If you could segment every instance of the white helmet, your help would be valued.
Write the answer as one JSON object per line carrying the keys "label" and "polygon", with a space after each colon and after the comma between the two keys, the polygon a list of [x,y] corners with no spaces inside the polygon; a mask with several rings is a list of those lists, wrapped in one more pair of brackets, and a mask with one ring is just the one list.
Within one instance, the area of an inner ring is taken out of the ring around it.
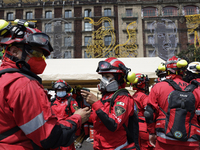
{"label": "white helmet", "polygon": [[200,73],[200,62],[192,62],[188,65],[187,70],[193,73],[198,74]]}

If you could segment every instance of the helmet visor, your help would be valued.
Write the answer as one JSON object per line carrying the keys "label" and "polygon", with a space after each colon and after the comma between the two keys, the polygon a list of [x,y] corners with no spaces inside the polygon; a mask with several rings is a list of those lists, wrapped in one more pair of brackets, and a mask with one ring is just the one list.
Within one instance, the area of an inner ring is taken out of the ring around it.
{"label": "helmet visor", "polygon": [[55,89],[60,89],[67,88],[66,84],[62,82],[58,82],[54,84],[53,87]]}
{"label": "helmet visor", "polygon": [[113,69],[120,69],[117,67],[112,66],[109,62],[104,61],[100,61],[98,65],[98,67],[96,71],[96,72],[103,71],[107,71]]}
{"label": "helmet visor", "polygon": [[49,36],[47,34],[41,33],[35,33],[30,35],[29,35],[27,39],[28,44],[30,44],[32,46],[43,46],[48,45],[48,44],[50,40]]}

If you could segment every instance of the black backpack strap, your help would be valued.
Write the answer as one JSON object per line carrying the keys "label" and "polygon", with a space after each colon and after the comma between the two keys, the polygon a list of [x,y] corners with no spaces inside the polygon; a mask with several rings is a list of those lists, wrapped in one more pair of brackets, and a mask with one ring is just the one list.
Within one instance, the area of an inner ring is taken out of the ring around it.
{"label": "black backpack strap", "polygon": [[200,83],[198,81],[194,80],[193,80],[190,85],[188,85],[185,89],[185,91],[189,91],[194,92],[192,91],[200,85]]}
{"label": "black backpack strap", "polygon": [[111,102],[111,99],[113,98],[111,98],[104,100],[100,99],[100,101],[103,103],[101,104],[105,104],[107,102]]}
{"label": "black backpack strap", "polygon": [[20,130],[21,129],[17,126],[14,127],[7,131],[0,134],[0,141],[6,138]]}
{"label": "black backpack strap", "polygon": [[0,71],[0,76],[6,73],[20,72],[21,73],[19,69],[13,68],[7,68],[9,69],[4,69]]}
{"label": "black backpack strap", "polygon": [[67,111],[70,110],[70,106],[71,102],[73,99],[71,96],[69,97],[67,97],[68,103],[67,107],[65,109],[66,114],[70,113]]}
{"label": "black backpack strap", "polygon": [[170,79],[164,79],[166,80],[162,80],[169,83],[175,90],[182,91],[182,90],[178,84],[174,81]]}
{"label": "black backpack strap", "polygon": [[24,72],[19,69],[15,68],[6,68],[8,69],[4,69],[0,71],[0,76],[6,73],[12,73],[17,72],[23,75],[32,80],[37,80],[41,85],[42,83],[42,81],[40,77],[35,74],[32,73],[32,76]]}
{"label": "black backpack strap", "polygon": [[[127,134],[128,145],[129,144],[130,144],[134,142],[137,150],[140,150],[139,141],[138,136],[139,138],[139,123],[138,123],[139,121],[138,116],[136,111],[134,109],[134,113],[133,116],[129,117],[129,125],[133,125],[132,126],[128,128],[124,123],[123,126],[124,127]],[[132,131],[132,132],[129,130],[130,128]]]}
{"label": "black backpack strap", "polygon": [[129,96],[128,95],[129,91],[127,89],[123,88],[124,89],[120,89],[115,92],[112,96],[111,100],[110,101],[110,105],[109,112],[111,112],[111,106],[115,105],[114,104],[114,101],[117,97],[119,95],[123,95],[121,94]]}

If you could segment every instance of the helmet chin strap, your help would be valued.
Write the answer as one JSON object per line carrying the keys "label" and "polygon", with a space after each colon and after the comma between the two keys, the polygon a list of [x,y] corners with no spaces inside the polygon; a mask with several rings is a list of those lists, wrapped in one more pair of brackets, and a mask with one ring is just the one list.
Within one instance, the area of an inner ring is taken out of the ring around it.
{"label": "helmet chin strap", "polygon": [[22,56],[20,60],[19,58],[16,62],[16,66],[24,73],[30,76],[31,76],[37,80],[38,80],[39,83],[42,83],[42,79],[34,73],[31,71],[30,70],[30,66],[25,60],[27,56],[27,54],[25,50],[26,48],[25,44],[23,45]]}
{"label": "helmet chin strap", "polygon": [[20,58],[17,62],[16,60],[16,65],[19,69],[27,71],[30,71],[30,66],[25,60],[27,56],[27,54],[25,50],[26,48],[24,43],[23,47],[21,59]]}

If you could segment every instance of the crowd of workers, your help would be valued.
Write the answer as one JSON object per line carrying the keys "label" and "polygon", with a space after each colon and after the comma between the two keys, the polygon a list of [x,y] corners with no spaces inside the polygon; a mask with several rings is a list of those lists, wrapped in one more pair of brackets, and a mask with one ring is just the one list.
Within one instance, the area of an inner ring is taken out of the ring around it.
{"label": "crowd of workers", "polygon": [[[63,80],[59,80],[54,83],[53,87],[56,93],[56,97],[49,102],[49,98],[42,85],[42,81],[38,74],[42,74],[46,66],[45,59],[53,50],[48,36],[31,25],[27,26],[23,20],[20,20],[13,26],[4,20],[0,20],[0,34],[2,38],[0,44],[4,51],[2,62],[0,69],[0,91],[1,95],[0,100],[0,149],[13,150],[37,150],[41,149],[66,150],[75,150],[74,142],[80,134],[80,130],[83,129],[88,138],[88,125],[92,123],[94,131],[94,139],[93,146],[94,150],[131,150],[167,150],[171,149],[175,150],[179,149],[186,150],[199,150],[200,130],[200,89],[199,85],[200,79],[200,62],[193,62],[174,56],[170,58],[164,63],[158,64],[158,68],[155,68],[158,78],[152,88],[149,91],[149,80],[148,76],[140,73],[132,73],[128,67],[119,59],[111,57],[99,62],[97,68],[96,72],[102,75],[100,82],[97,86],[102,95],[100,100],[90,91],[81,87],[77,88],[75,94],[68,94],[73,92],[71,86]],[[125,88],[128,82],[135,92],[132,96]]]}

